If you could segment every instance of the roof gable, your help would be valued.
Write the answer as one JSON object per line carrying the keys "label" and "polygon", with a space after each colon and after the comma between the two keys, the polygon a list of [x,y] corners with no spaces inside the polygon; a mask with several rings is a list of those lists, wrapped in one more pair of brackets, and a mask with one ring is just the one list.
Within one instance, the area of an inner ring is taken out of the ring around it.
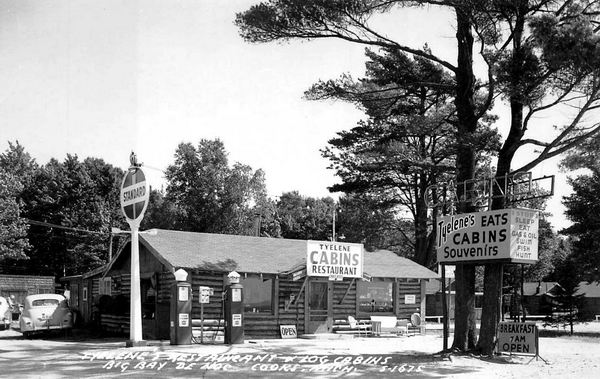
{"label": "roof gable", "polygon": [[523,282],[523,296],[541,296],[545,294],[552,294],[556,290],[555,287],[559,284],[556,282]]}

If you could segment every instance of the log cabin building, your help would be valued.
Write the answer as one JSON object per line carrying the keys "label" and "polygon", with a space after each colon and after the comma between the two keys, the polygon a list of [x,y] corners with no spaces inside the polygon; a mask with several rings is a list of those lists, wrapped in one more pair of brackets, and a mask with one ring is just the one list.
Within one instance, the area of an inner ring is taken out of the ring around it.
{"label": "log cabin building", "polygon": [[[326,333],[331,332],[336,321],[352,316],[358,319],[367,319],[372,315],[388,315],[407,320],[415,311],[425,318],[426,280],[439,277],[435,272],[386,250],[366,252],[360,244],[336,244],[360,249],[360,259],[358,273],[360,277],[346,277],[342,275],[314,276],[307,267],[307,261],[311,256],[306,248],[312,241],[160,230],[153,234],[140,234],[140,280],[143,332],[143,339],[169,339],[171,288],[175,281],[174,272],[181,268],[187,271],[193,294],[192,320],[200,319],[199,286],[207,286],[213,290],[209,304],[204,304],[202,311],[204,320],[221,320],[223,316],[223,294],[229,271],[239,272],[244,290],[244,334],[249,338],[279,338],[279,325],[295,325],[298,334]],[[82,292],[78,295],[80,312],[85,322],[95,322],[105,329],[113,328],[124,333],[128,332],[130,273],[130,242],[126,242],[107,266],[82,276],[65,278],[81,291],[86,288],[85,305]],[[315,256],[316,260],[322,261],[328,258]],[[323,240],[322,244],[334,245]]]}

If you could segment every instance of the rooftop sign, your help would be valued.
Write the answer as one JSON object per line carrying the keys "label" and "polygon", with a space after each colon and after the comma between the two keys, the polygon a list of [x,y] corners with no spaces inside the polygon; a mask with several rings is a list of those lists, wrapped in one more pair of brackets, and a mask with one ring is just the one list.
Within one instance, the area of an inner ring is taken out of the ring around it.
{"label": "rooftop sign", "polygon": [[314,241],[307,241],[307,276],[327,277],[331,280],[341,280],[345,277],[358,278],[362,278],[363,272],[363,244],[358,244],[334,242]]}
{"label": "rooftop sign", "polygon": [[517,263],[535,263],[538,258],[538,234],[539,212],[535,210],[525,209],[505,209],[501,210],[461,214],[441,217],[438,221],[437,227],[438,231],[436,239],[437,255],[438,262],[450,264],[494,260]]}

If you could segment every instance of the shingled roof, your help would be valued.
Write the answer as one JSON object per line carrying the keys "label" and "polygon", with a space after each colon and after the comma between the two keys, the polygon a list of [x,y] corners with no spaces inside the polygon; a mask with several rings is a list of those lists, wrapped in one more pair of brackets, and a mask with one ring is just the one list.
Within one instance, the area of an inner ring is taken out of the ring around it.
{"label": "shingled roof", "polygon": [[[187,232],[157,229],[155,235],[147,234],[140,234],[140,242],[164,264],[171,268],[194,268],[218,271],[228,271],[235,270],[241,272],[270,273],[274,274],[288,272],[306,260],[306,240],[298,240],[231,235]],[[408,259],[400,257],[391,251],[380,250],[375,252],[364,252],[364,272],[373,277],[418,278],[432,278],[439,277],[436,273]]]}
{"label": "shingled roof", "polygon": [[439,278],[438,274],[406,258],[401,257],[391,251],[385,250],[379,250],[372,252],[364,251],[364,265],[363,270],[368,274],[374,277],[405,278],[415,278],[419,279],[434,278]]}

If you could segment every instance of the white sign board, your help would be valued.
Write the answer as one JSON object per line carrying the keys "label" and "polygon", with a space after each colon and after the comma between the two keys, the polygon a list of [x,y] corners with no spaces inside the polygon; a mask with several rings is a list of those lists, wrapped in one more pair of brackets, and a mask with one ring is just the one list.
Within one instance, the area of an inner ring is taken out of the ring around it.
{"label": "white sign board", "polygon": [[312,241],[307,241],[307,276],[327,277],[331,280],[341,280],[345,277],[356,278],[361,278],[363,273],[363,244],[357,244],[334,242]]}
{"label": "white sign board", "polygon": [[189,292],[188,287],[185,287],[182,286],[178,287],[178,301],[188,301],[189,297]]}
{"label": "white sign board", "polygon": [[188,327],[189,325],[189,314],[185,313],[179,313],[179,327]]}
{"label": "white sign board", "polygon": [[415,304],[416,302],[416,295],[405,294],[405,299],[404,303],[407,304]]}
{"label": "white sign board", "polygon": [[201,286],[199,288],[199,294],[200,292],[199,298],[199,302],[202,304],[208,304],[210,299],[210,296],[214,293],[211,287]]}
{"label": "white sign board", "polygon": [[294,325],[280,325],[280,330],[281,338],[284,339],[290,339],[297,338],[297,333],[296,326]]}
{"label": "white sign board", "polygon": [[242,315],[240,314],[232,314],[232,327],[241,327],[242,325]]}
{"label": "white sign board", "polygon": [[535,322],[500,322],[498,326],[498,339],[497,346],[498,352],[504,352],[516,354],[530,354],[537,355],[538,339],[537,327]]}
{"label": "white sign board", "polygon": [[535,210],[523,209],[506,209],[492,211],[444,216],[438,220],[436,244],[438,262],[449,263],[457,263],[492,260],[500,260],[518,263],[535,263],[538,259],[538,234],[539,212]]}

